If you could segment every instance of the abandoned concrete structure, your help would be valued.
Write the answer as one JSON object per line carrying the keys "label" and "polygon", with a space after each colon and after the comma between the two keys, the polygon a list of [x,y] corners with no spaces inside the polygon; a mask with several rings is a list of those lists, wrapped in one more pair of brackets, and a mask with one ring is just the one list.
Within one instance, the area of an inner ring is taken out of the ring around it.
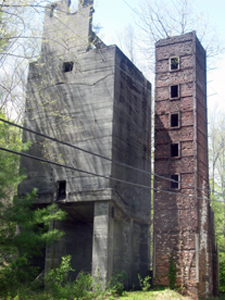
{"label": "abandoned concrete structure", "polygon": [[[100,276],[104,286],[115,270],[128,272],[126,287],[130,288],[138,282],[137,273],[144,274],[150,269],[150,215],[151,207],[150,190],[141,186],[151,187],[151,176],[133,169],[138,168],[145,171],[150,171],[151,91],[151,85],[142,74],[116,46],[105,46],[92,30],[93,0],[91,1],[79,1],[78,11],[73,14],[69,13],[67,2],[63,1],[47,6],[45,15],[43,39],[41,56],[39,60],[30,64],[27,87],[27,96],[24,126],[60,140],[108,158],[107,160],[92,155],[24,131],[23,140],[32,140],[32,146],[27,153],[92,173],[86,174],[74,170],[23,158],[20,167],[25,170],[27,178],[19,187],[19,196],[29,192],[34,188],[38,188],[38,199],[35,205],[40,206],[55,202],[68,213],[66,220],[51,225],[62,230],[66,233],[62,239],[51,247],[46,247],[45,255],[39,259],[39,265],[46,269],[53,265],[59,264],[61,257],[70,254],[72,255],[72,266],[77,273],[81,270],[90,272],[95,276]],[[126,165],[134,167],[130,169]]]}
{"label": "abandoned concrete structure", "polygon": [[156,80],[155,103],[155,173],[163,177],[155,176],[154,209],[154,282],[158,284],[169,285],[169,269],[175,261],[177,270],[176,279],[177,285],[182,287],[196,299],[209,296],[217,293],[218,283],[217,261],[214,240],[214,228],[213,217],[209,202],[209,197],[207,131],[206,82],[206,54],[196,36],[195,31],[181,36],[161,40],[156,43]]}
{"label": "abandoned concrete structure", "polygon": [[[46,7],[41,58],[30,64],[28,77],[25,126],[39,132],[80,148],[86,151],[79,150],[24,131],[23,139],[33,141],[28,153],[41,158],[71,167],[71,169],[24,158],[21,161],[21,168],[25,170],[27,178],[19,187],[18,194],[22,195],[31,191],[34,187],[38,189],[38,201],[34,204],[38,207],[54,202],[68,213],[66,220],[51,225],[56,228],[62,229],[65,233],[62,239],[51,247],[47,245],[43,257],[38,258],[38,264],[47,271],[51,266],[59,264],[62,256],[72,254],[72,266],[76,271],[73,276],[83,270],[101,278],[104,286],[116,270],[128,272],[127,289],[138,285],[137,273],[146,276],[150,268],[151,182],[151,108],[151,85],[142,74],[116,46],[106,46],[92,30],[93,0],[80,0],[77,13],[69,13],[68,1],[63,0]],[[213,215],[209,205],[208,176],[206,89],[206,55],[194,32],[180,36],[166,39],[156,42],[155,140],[155,174],[160,175],[155,177],[154,208],[154,284],[169,285],[169,267],[176,261],[176,284],[181,286],[196,299],[217,293],[218,279],[217,261],[214,240]],[[98,157],[87,152],[98,153]]]}

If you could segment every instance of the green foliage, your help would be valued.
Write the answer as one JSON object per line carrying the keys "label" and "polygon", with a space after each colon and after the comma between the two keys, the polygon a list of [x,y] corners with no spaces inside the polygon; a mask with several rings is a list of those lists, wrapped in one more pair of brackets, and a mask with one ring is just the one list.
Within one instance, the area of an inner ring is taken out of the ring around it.
{"label": "green foliage", "polygon": [[7,25],[8,18],[7,17],[1,10],[0,13],[0,48],[1,52],[3,52],[7,50],[7,48],[10,44],[9,39],[7,39],[11,36],[9,35],[13,35],[13,32]]}
{"label": "green foliage", "polygon": [[92,278],[90,274],[83,272],[80,273],[74,281],[70,281],[68,277],[70,271],[74,271],[71,266],[70,261],[72,256],[62,257],[61,265],[57,268],[50,270],[50,271],[46,278],[46,287],[50,294],[52,295],[53,299],[60,299],[60,300],[64,299],[68,300],[81,299],[89,300],[90,299],[95,299],[103,293],[98,283]]}
{"label": "green foliage", "polygon": [[[21,284],[28,285],[38,273],[38,269],[30,265],[30,262],[33,256],[41,254],[41,250],[47,242],[50,243],[61,237],[63,233],[56,230],[48,230],[49,226],[53,219],[56,220],[61,220],[66,214],[56,208],[55,204],[45,208],[34,210],[32,204],[36,197],[36,192],[35,190],[22,199],[14,201],[14,204],[9,204],[2,209],[0,215],[0,249],[4,259],[0,273],[0,294],[4,295],[9,292],[13,295]],[[17,231],[15,235],[15,230]]]}
{"label": "green foliage", "polygon": [[123,294],[124,290],[124,282],[128,277],[127,273],[125,272],[120,272],[117,270],[116,270],[112,277],[109,281],[107,285],[107,289],[111,294],[116,295],[117,295],[121,296]]}
{"label": "green foliage", "polygon": [[123,282],[127,279],[127,275],[125,272],[119,273],[121,272],[116,271],[108,283],[105,291],[102,290],[102,284],[100,279],[94,279],[89,273],[81,272],[73,282],[68,279],[69,272],[74,271],[71,266],[70,262],[71,256],[62,257],[62,261],[60,266],[50,271],[46,278],[46,286],[48,293],[53,297],[50,299],[57,299],[61,300],[63,299],[67,300],[82,299],[88,300],[93,299],[105,299],[105,295],[112,295],[109,297],[114,298],[113,296],[117,295],[121,296],[124,291],[124,286]]}
{"label": "green foliage", "polygon": [[[214,195],[212,194],[210,198],[213,200],[216,200],[211,203],[212,208],[214,212],[214,220],[215,232],[215,236],[216,244],[218,245],[219,255],[219,261],[221,261],[225,260],[225,250],[224,235],[225,237],[224,228],[225,224],[224,223],[224,206],[223,199],[222,199],[215,194]],[[215,184],[214,183],[215,189],[219,191],[218,186]],[[221,202],[217,201],[218,200],[222,201]]]}
{"label": "green foliage", "polygon": [[71,266],[70,263],[71,257],[69,254],[68,256],[62,257],[62,261],[60,266],[58,268],[52,269],[49,272],[46,278],[46,283],[47,287],[52,288],[56,288],[60,287],[65,284],[66,284],[67,280],[68,273],[71,271],[74,271]]}
{"label": "green foliage", "polygon": [[224,260],[220,262],[219,265],[219,275],[220,283],[219,288],[220,292],[223,292],[224,294],[225,290],[225,260]]}
{"label": "green foliage", "polygon": [[[24,178],[24,175],[19,171],[19,167],[20,157],[10,153],[2,151],[0,151],[0,204],[1,206],[12,201],[13,197],[15,194],[17,186]],[[0,121],[0,145],[5,148],[13,150],[19,152],[24,151],[29,148],[30,143],[22,143],[22,133],[19,129]],[[6,119],[4,114],[0,111],[0,118]]]}
{"label": "green foliage", "polygon": [[173,253],[171,251],[169,261],[169,275],[168,273],[169,279],[170,285],[169,285],[171,289],[175,289],[176,287],[176,275],[177,271],[176,266],[176,262],[175,262],[173,257]]}
{"label": "green foliage", "polygon": [[[55,203],[49,206],[41,209],[34,209],[33,204],[37,197],[36,190],[22,198],[14,197],[18,184],[25,178],[19,170],[20,157],[11,153],[0,151],[0,295],[6,297],[7,295],[10,297],[15,295],[19,287],[24,286],[28,286],[39,271],[31,265],[31,259],[36,255],[40,255],[43,248],[47,242],[50,243],[61,237],[63,233],[55,229],[49,230],[50,223],[55,220],[60,220],[65,217],[65,213],[57,209]],[[13,127],[3,122],[0,122],[0,143],[3,147],[20,152],[25,150],[29,147],[29,143],[22,143],[21,132]],[[3,113],[0,113],[0,116],[3,120],[5,117]]]}
{"label": "green foliage", "polygon": [[141,277],[139,273],[138,276],[138,277],[140,285],[143,291],[148,291],[151,287],[151,282],[150,284],[151,277],[149,276],[147,276],[144,278]]}

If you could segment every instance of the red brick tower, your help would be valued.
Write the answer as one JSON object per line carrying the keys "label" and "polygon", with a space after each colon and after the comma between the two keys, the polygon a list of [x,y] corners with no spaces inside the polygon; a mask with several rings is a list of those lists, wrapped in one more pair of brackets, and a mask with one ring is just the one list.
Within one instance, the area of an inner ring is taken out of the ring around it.
{"label": "red brick tower", "polygon": [[208,188],[207,116],[206,103],[206,53],[197,38],[195,31],[187,34],[158,41],[156,45],[156,82],[155,105],[155,173],[169,179],[155,176],[154,215],[154,283],[162,285],[169,285],[171,272],[170,267],[174,265],[172,269],[176,269],[175,277],[177,286],[182,286],[184,290],[195,298],[210,296],[213,292],[213,235],[213,231],[208,224],[212,224]]}

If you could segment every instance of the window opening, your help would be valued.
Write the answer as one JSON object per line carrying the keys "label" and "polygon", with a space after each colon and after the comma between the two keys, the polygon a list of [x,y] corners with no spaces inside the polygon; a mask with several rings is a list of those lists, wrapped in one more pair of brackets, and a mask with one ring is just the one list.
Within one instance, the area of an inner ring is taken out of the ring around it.
{"label": "window opening", "polygon": [[175,181],[171,181],[170,183],[171,189],[178,189],[179,187],[179,181],[178,183],[179,179],[179,175],[177,174],[173,174],[175,175],[171,175],[171,179]]}
{"label": "window opening", "polygon": [[58,3],[54,3],[51,5],[50,14],[50,18],[53,17],[54,13],[55,8],[56,10],[57,4]]}
{"label": "window opening", "polygon": [[178,70],[179,66],[179,58],[178,57],[174,57],[170,59],[170,70]]}
{"label": "window opening", "polygon": [[174,85],[170,87],[171,98],[177,98],[178,96],[178,85]]}
{"label": "window opening", "polygon": [[177,113],[173,114],[171,114],[170,117],[170,123],[171,127],[178,127],[179,125],[179,114]]}
{"label": "window opening", "polygon": [[69,72],[71,72],[73,69],[74,62],[64,62],[63,65],[63,71],[64,73]]}
{"label": "window opening", "polygon": [[179,155],[179,144],[177,143],[175,144],[171,144],[171,157],[178,157]]}
{"label": "window opening", "polygon": [[59,181],[58,184],[58,200],[62,200],[66,198],[66,181]]}
{"label": "window opening", "polygon": [[114,206],[112,206],[111,211],[111,217],[114,218],[115,212]]}

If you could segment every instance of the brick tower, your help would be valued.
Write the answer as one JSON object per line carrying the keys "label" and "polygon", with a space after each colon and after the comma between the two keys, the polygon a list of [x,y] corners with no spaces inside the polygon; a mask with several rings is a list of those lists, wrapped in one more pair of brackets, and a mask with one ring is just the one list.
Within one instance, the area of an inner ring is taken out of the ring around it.
{"label": "brick tower", "polygon": [[211,296],[215,283],[213,274],[214,266],[213,262],[214,240],[212,216],[209,201],[207,133],[206,84],[206,54],[194,32],[175,37],[161,40],[156,43],[156,81],[155,104],[155,173],[169,179],[155,176],[154,215],[154,284],[168,285],[171,272],[168,267],[176,268],[176,283],[196,299]]}

